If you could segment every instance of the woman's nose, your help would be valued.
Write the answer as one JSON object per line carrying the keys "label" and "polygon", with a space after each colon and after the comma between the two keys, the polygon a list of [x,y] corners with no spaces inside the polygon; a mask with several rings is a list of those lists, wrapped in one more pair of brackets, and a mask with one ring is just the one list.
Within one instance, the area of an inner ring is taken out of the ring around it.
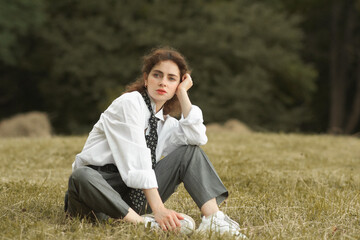
{"label": "woman's nose", "polygon": [[162,86],[166,86],[166,77],[163,77],[160,82],[161,87]]}

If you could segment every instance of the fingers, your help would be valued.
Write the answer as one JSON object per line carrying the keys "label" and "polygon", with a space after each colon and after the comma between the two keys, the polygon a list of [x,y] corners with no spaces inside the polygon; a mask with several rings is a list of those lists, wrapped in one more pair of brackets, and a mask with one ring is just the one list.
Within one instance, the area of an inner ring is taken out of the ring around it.
{"label": "fingers", "polygon": [[179,220],[178,213],[175,212],[175,218],[173,219],[175,226],[176,227],[180,228],[181,226],[180,220],[184,219],[183,218]]}
{"label": "fingers", "polygon": [[175,220],[176,218],[172,219],[169,220],[168,230],[176,230],[178,226],[179,227],[181,226],[177,224],[176,224]]}
{"label": "fingers", "polygon": [[168,225],[167,221],[161,220],[163,221],[158,221],[159,226],[160,226],[163,231],[167,231],[168,229]]}
{"label": "fingers", "polygon": [[167,225],[165,223],[160,225],[163,231],[167,231]]}
{"label": "fingers", "polygon": [[182,220],[184,219],[183,215],[181,213],[175,212],[175,213],[177,217],[177,219]]}
{"label": "fingers", "polygon": [[171,215],[167,218],[167,225],[166,223],[168,230],[175,230],[181,226],[181,224],[177,216],[177,212],[173,211],[171,211]]}
{"label": "fingers", "polygon": [[186,73],[182,78],[183,78],[183,80],[178,87],[178,89],[184,90],[187,91],[193,86],[193,82],[191,77],[190,74]]}
{"label": "fingers", "polygon": [[180,219],[184,219],[183,218],[181,215],[174,211],[170,211],[167,216],[165,216],[160,222],[159,220],[159,224],[162,230],[167,231],[178,231],[181,226],[181,224],[179,218],[180,216]]}
{"label": "fingers", "polygon": [[182,80],[185,81],[185,80],[192,81],[192,79],[189,73],[187,73],[183,75]]}
{"label": "fingers", "polygon": [[181,224],[180,220],[183,220],[184,218],[181,214],[169,209],[164,209],[154,214],[155,218],[155,219],[158,223],[161,229],[165,231],[176,231],[180,230]]}
{"label": "fingers", "polygon": [[173,231],[178,229],[178,227],[174,221],[172,220],[168,220],[170,221],[164,221],[164,223],[163,224],[159,224],[162,230],[165,231]]}

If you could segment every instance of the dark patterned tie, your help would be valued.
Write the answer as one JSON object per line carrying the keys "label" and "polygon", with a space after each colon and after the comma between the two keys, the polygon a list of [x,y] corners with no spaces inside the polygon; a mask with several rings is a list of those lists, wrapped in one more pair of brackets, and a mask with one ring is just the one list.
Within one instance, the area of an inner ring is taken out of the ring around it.
{"label": "dark patterned tie", "polygon": [[[156,149],[158,137],[157,132],[157,123],[158,119],[155,116],[152,109],[151,104],[150,98],[146,92],[143,92],[142,95],[151,115],[149,119],[149,125],[150,129],[149,133],[150,134],[145,136],[147,146],[151,151],[152,168],[154,169],[156,164]],[[134,210],[135,211],[139,213],[141,210],[146,200],[146,198],[142,190],[140,189],[131,189],[129,196],[133,206]]]}

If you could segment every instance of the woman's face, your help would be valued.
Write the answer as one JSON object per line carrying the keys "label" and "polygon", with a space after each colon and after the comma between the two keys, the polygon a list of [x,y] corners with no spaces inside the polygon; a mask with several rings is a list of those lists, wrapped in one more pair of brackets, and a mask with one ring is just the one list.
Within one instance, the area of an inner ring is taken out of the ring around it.
{"label": "woman's face", "polygon": [[162,61],[157,64],[153,67],[148,75],[144,73],[145,82],[148,92],[150,96],[156,104],[156,111],[159,111],[161,107],[165,104],[166,101],[171,99],[174,95],[180,82],[180,71],[178,67],[174,62],[170,60],[165,60],[167,61]]}

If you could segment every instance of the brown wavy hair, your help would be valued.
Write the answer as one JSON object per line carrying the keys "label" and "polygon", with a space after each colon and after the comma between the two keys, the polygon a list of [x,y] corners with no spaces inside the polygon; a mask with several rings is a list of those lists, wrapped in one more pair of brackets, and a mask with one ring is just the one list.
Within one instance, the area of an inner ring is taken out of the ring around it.
{"label": "brown wavy hair", "polygon": [[[153,67],[160,62],[169,60],[174,62],[178,67],[180,71],[180,82],[184,74],[190,73],[190,70],[184,56],[173,48],[169,47],[161,47],[159,48],[152,49],[150,53],[144,56],[143,55],[142,76],[138,77],[136,81],[126,86],[125,92],[129,92],[136,91],[143,93],[146,89],[145,87],[144,74],[149,75]],[[180,115],[181,110],[179,101],[175,93],[174,97],[164,103],[163,112],[165,114],[169,114],[175,116]]]}

